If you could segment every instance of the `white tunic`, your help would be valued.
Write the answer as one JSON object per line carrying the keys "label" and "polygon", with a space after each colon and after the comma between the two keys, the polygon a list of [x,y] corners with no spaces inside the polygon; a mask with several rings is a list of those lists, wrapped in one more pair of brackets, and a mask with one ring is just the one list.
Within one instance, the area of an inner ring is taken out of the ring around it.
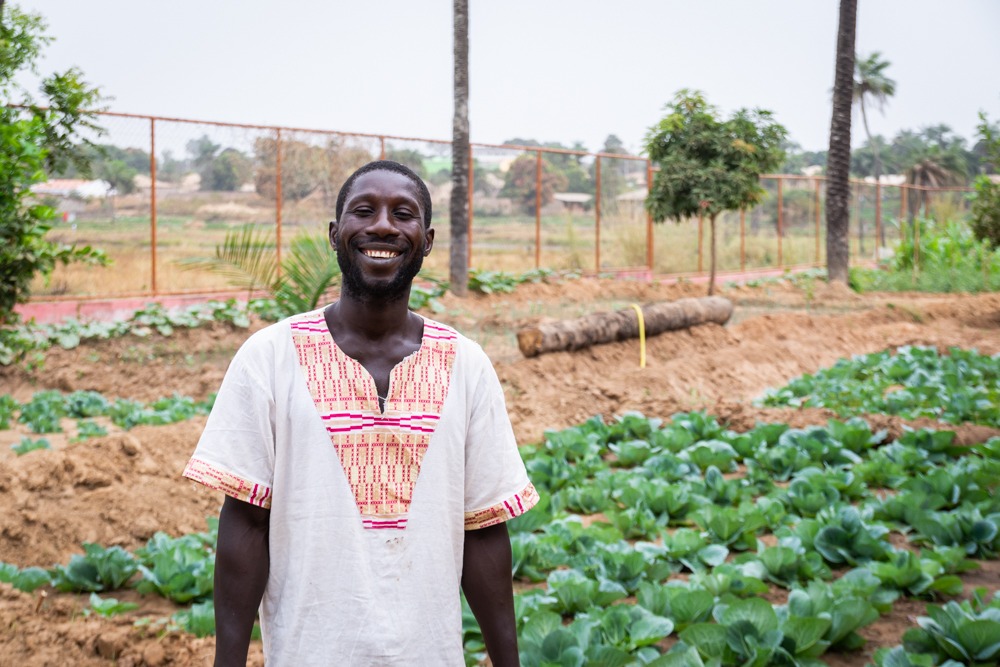
{"label": "white tunic", "polygon": [[265,654],[269,667],[324,665],[464,665],[459,592],[463,558],[464,531],[501,523],[530,509],[538,500],[518,453],[497,375],[480,347],[448,327],[426,319],[420,348],[393,368],[384,413],[380,410],[374,381],[363,367],[336,347],[320,309],[279,322],[252,335],[234,357],[185,476],[243,501],[270,508],[270,572],[260,611]]}

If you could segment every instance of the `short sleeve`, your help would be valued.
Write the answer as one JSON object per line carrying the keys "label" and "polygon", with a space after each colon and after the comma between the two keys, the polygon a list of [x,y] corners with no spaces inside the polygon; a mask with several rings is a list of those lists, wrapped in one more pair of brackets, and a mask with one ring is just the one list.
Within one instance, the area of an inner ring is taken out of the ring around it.
{"label": "short sleeve", "polygon": [[261,379],[259,370],[252,362],[254,355],[245,344],[235,356],[228,369],[205,427],[195,451],[183,472],[183,476],[239,500],[269,509],[271,503],[274,462],[274,426],[275,404],[273,393],[268,387],[272,384]]}
{"label": "short sleeve", "polygon": [[514,437],[499,379],[488,359],[482,355],[484,361],[473,399],[466,448],[465,503],[465,530],[474,530],[505,522],[531,509],[538,502],[538,494],[529,480]]}

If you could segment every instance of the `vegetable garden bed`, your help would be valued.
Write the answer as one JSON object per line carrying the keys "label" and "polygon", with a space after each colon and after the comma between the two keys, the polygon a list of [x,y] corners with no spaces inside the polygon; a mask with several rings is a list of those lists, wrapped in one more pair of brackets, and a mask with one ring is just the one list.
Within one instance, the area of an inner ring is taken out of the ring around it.
{"label": "vegetable garden bed", "polygon": [[[988,611],[1000,579],[997,559],[997,468],[996,377],[989,356],[1000,352],[1000,296],[837,295],[775,284],[723,291],[737,305],[735,323],[666,334],[648,341],[648,368],[638,369],[636,346],[626,343],[520,361],[510,330],[541,315],[575,316],[590,309],[693,295],[690,286],[643,285],[583,279],[562,285],[530,285],[461,303],[442,296],[435,317],[471,333],[495,359],[520,442],[532,477],[544,496],[543,505],[511,524],[524,664],[714,664],[875,664],[875,649],[893,650],[924,616],[925,634],[911,636],[907,646],[922,652],[978,651],[985,662],[996,611]],[[207,629],[212,532],[204,523],[219,507],[219,498],[179,479],[179,470],[192,450],[229,357],[249,332],[228,313],[229,323],[168,324],[170,331],[84,340],[70,350],[56,345],[19,366],[0,368],[0,410],[10,426],[0,433],[0,503],[12,510],[0,516],[0,574],[31,593],[0,583],[0,655],[16,664],[204,664],[212,652],[212,637],[196,638]],[[23,440],[49,439],[50,449],[17,454],[9,448]],[[470,662],[480,649],[475,628],[466,623]],[[897,649],[888,663],[907,665]],[[257,643],[250,663],[262,664]],[[868,363],[846,367],[854,355]],[[752,303],[753,317],[739,316]]]}

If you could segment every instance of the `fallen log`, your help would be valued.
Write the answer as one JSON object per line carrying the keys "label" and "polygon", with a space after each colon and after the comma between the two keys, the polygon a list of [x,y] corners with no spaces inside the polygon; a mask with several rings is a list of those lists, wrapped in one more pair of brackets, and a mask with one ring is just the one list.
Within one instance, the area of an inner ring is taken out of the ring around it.
{"label": "fallen log", "polygon": [[[575,319],[545,323],[521,329],[517,334],[519,348],[524,356],[531,357],[550,352],[578,350],[595,345],[639,337],[638,318],[634,308],[619,311],[596,313]],[[647,337],[667,331],[682,329],[709,322],[725,324],[732,315],[733,305],[727,298],[713,297],[687,298],[671,302],[659,302],[645,305],[641,307]]]}

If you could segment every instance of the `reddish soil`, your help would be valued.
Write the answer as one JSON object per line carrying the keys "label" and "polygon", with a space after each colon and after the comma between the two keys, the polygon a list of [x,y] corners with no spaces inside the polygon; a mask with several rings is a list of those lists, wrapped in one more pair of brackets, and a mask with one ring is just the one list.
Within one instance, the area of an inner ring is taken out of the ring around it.
{"label": "reddish soil", "polygon": [[[801,290],[781,284],[721,290],[736,306],[732,323],[663,334],[647,341],[647,368],[639,369],[637,340],[522,360],[513,341],[516,328],[545,316],[568,317],[650,301],[702,295],[704,286],[651,284],[586,279],[557,284],[524,285],[515,294],[442,300],[445,311],[431,316],[455,326],[480,342],[495,361],[517,436],[523,442],[539,441],[545,429],[566,427],[598,414],[609,416],[631,410],[666,417],[680,410],[707,409],[736,430],[750,429],[758,421],[782,421],[798,426],[825,423],[832,415],[824,410],[760,409],[751,404],[764,390],[833,363],[837,358],[909,344],[975,348],[990,355],[1000,352],[1000,295],[857,295],[818,284],[815,290]],[[178,477],[198,438],[204,417],[178,424],[135,429],[77,443],[70,442],[73,423],[67,420],[68,434],[49,437],[54,449],[16,458],[6,445],[0,451],[0,538],[0,560],[23,566],[65,563],[87,541],[136,549],[158,529],[174,535],[204,530],[206,517],[217,513],[221,498]],[[169,616],[176,608],[161,599],[121,590],[110,595],[140,602],[141,609],[109,620],[83,616],[87,598],[53,592],[25,594],[0,584],[0,667],[61,665],[210,665],[214,640],[133,627],[136,618]],[[73,350],[51,349],[40,369],[0,368],[0,391],[24,401],[39,389],[96,390],[106,395],[148,401],[175,393],[202,399],[217,389],[230,357],[249,332],[220,325],[176,333],[173,337],[128,338],[84,344]],[[824,657],[832,665],[864,665],[876,647],[896,644],[926,603],[905,601],[864,633],[870,643],[863,654]],[[968,585],[998,589],[1000,574],[997,561],[964,576]],[[896,435],[906,426],[931,426],[880,415],[870,415],[869,422]],[[980,442],[1000,431],[964,424],[958,428],[960,443]],[[18,441],[24,430],[0,431],[0,445]],[[259,642],[253,646],[251,664],[262,664]]]}

